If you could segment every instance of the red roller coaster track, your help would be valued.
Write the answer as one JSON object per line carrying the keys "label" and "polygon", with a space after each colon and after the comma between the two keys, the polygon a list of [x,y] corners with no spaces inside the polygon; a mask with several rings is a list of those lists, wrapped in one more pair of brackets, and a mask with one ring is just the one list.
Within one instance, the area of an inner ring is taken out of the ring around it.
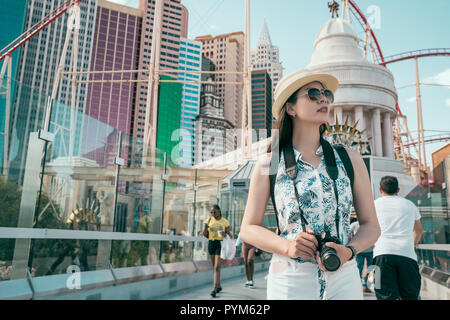
{"label": "red roller coaster track", "polygon": [[370,32],[373,40],[374,40],[376,46],[376,50],[375,52],[376,56],[376,60],[378,63],[383,62],[384,62],[384,57],[381,50],[379,43],[371,27],[363,13],[356,4],[353,0],[349,0],[347,1],[351,4],[350,9],[353,14],[358,21],[360,23],[364,30],[366,30]]}
{"label": "red roller coaster track", "polygon": [[[442,136],[435,138],[429,138],[424,140],[425,143],[438,142],[446,142],[450,140],[450,136],[446,135],[447,136],[442,135]],[[406,147],[416,145],[420,142],[417,141],[413,141],[415,142],[406,143],[408,144],[403,144],[403,147]],[[396,148],[400,148],[398,145]]]}
{"label": "red roller coaster track", "polygon": [[[353,15],[358,21],[362,27],[365,31],[369,31],[375,43],[375,61],[379,64],[386,67],[387,64],[396,62],[404,60],[430,56],[450,56],[450,49],[448,48],[426,49],[406,52],[394,55],[384,58],[381,48],[377,39],[371,27],[363,13],[356,4],[353,0],[348,0],[351,6],[349,7]],[[401,111],[397,102],[396,109],[400,116],[402,115]]]}
{"label": "red roller coaster track", "polygon": [[[370,32],[371,36],[375,43],[376,49],[374,52],[375,54],[375,60],[378,64],[382,64],[383,66],[384,61],[384,57],[382,52],[378,41],[371,27],[363,13],[356,4],[353,0],[348,0],[351,6],[349,7],[353,15],[358,21],[361,25],[364,30]],[[399,106],[397,101],[396,106],[396,110],[401,117],[402,113]]]}
{"label": "red roller coaster track", "polygon": [[450,48],[435,48],[431,49],[425,49],[405,52],[387,57],[384,62],[383,62],[379,64],[384,66],[387,64],[396,62],[404,60],[423,57],[436,56],[450,56]]}
{"label": "red roller coaster track", "polygon": [[67,0],[62,4],[43,18],[40,21],[30,28],[4,48],[0,50],[0,62],[21,46],[38,33],[44,28],[72,7],[77,4],[83,0]]}

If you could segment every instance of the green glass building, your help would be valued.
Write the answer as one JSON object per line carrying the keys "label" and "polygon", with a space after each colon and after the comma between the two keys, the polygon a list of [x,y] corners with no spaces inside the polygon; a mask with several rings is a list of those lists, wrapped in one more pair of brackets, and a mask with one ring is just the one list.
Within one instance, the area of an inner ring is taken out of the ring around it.
{"label": "green glass building", "polygon": [[[157,128],[157,155],[159,164],[163,165],[163,155],[165,151],[167,154],[167,166],[173,168],[178,166],[175,161],[179,156],[179,152],[178,148],[179,142],[179,134],[181,113],[182,91],[182,83],[171,83],[161,82],[159,90],[159,104]],[[161,76],[161,80],[172,80],[174,79],[167,76]]]}

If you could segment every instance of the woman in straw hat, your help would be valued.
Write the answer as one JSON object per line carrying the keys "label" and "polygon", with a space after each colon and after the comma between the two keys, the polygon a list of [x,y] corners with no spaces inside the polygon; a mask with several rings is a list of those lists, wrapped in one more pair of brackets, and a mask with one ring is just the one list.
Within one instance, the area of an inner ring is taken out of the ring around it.
{"label": "woman in straw hat", "polygon": [[[241,236],[244,241],[264,251],[273,253],[268,277],[267,299],[363,299],[362,288],[355,259],[356,254],[372,246],[380,235],[380,230],[376,216],[373,197],[367,169],[359,153],[349,149],[347,153],[354,170],[353,190],[343,162],[334,148],[327,147],[322,137],[338,85],[338,81],[333,75],[313,73],[306,68],[285,77],[280,81],[275,91],[275,100],[272,111],[277,120],[273,139],[267,155],[258,161],[252,173],[248,199],[241,228]],[[267,203],[270,197],[270,179],[269,174],[273,174],[275,207],[278,224],[277,234],[263,227],[262,223]],[[325,263],[327,258],[320,254],[323,243],[334,250],[334,259],[336,268],[332,269]],[[352,204],[355,208],[360,225],[359,231],[351,239],[350,214]],[[328,157],[334,153],[336,174],[333,181],[328,173],[329,167],[324,155],[324,148]],[[285,167],[285,155],[290,150],[290,156],[286,157],[295,165],[287,167],[297,170],[295,175]],[[269,170],[271,161],[279,161],[275,174]],[[337,241],[329,242],[327,237],[334,237]]]}

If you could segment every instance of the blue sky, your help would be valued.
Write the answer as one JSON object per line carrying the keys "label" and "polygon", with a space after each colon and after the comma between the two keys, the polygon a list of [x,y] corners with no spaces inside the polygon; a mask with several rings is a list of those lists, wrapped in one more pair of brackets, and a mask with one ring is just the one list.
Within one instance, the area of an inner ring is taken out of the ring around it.
{"label": "blue sky", "polygon": [[[434,48],[450,48],[450,20],[448,16],[450,9],[450,0],[394,0],[355,0],[358,6],[368,19],[374,12],[368,12],[370,5],[379,8],[379,25],[374,31],[385,57],[407,51]],[[266,19],[273,44],[279,46],[280,58],[285,69],[285,75],[309,64],[314,49],[313,45],[318,29],[331,17],[327,5],[328,0],[251,0],[251,46],[255,49],[264,20]],[[445,57],[429,57],[419,59],[419,74],[421,82],[444,84],[448,86],[435,86],[425,85],[421,86],[422,105],[425,130],[433,130],[450,131],[450,56]],[[245,30],[245,0],[182,0],[189,12],[189,38],[209,34],[214,35]],[[415,138],[417,127],[417,112],[415,99],[416,93],[415,86],[398,89],[399,105],[402,112],[407,116],[409,128]],[[415,83],[414,59],[388,65],[388,69],[393,73],[396,87],[401,87]],[[362,29],[357,21],[352,17],[353,25],[359,37],[364,38]],[[137,7],[138,0],[115,0],[113,1]],[[438,148],[442,143],[427,144],[427,154]],[[433,132],[425,132],[425,136],[433,134]]]}

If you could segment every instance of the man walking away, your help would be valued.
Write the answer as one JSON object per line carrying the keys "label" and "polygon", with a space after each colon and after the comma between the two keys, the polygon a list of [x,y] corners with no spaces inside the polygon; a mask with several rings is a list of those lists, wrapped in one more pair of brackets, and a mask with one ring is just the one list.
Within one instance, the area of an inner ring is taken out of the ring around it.
{"label": "man walking away", "polygon": [[375,200],[375,205],[377,217],[381,228],[381,235],[375,244],[374,251],[374,264],[379,268],[374,272],[379,273],[380,283],[375,282],[375,292],[378,300],[418,300],[421,286],[421,277],[418,266],[415,248],[420,240],[423,233],[422,226],[420,220],[421,216],[417,207],[410,201],[402,197],[398,196],[399,190],[398,182],[397,178],[390,176],[384,176],[380,182],[380,189],[381,197]]}

